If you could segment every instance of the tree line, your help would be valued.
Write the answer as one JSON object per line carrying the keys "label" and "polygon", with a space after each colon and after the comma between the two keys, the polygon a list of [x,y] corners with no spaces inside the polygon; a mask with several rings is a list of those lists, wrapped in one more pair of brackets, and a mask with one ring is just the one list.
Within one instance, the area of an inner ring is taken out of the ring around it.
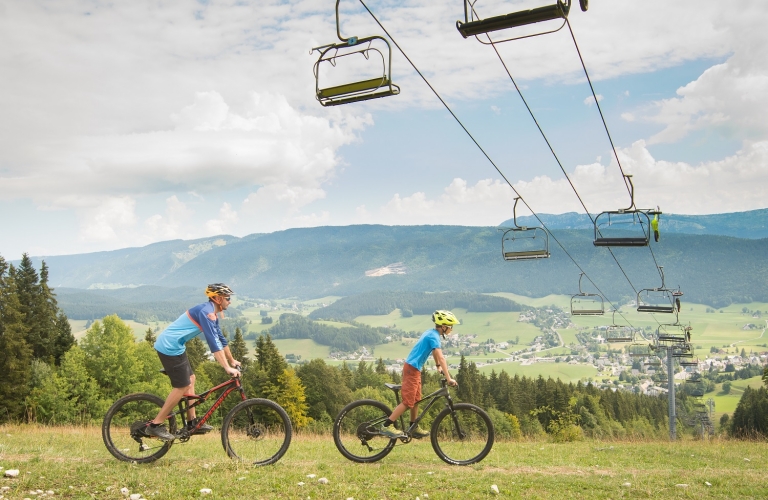
{"label": "tree line", "polygon": [[436,310],[448,310],[460,308],[473,312],[495,312],[522,311],[522,306],[506,298],[475,293],[461,292],[430,293],[401,291],[372,291],[342,298],[326,307],[318,309],[309,314],[310,319],[319,319],[345,321],[350,321],[361,315],[386,315],[397,309],[417,314],[430,314]]}
{"label": "tree line", "polygon": [[9,263],[0,255],[0,375],[0,421],[24,417],[26,399],[29,394],[32,366],[45,366],[51,370],[60,365],[64,356],[75,343],[67,317],[58,306],[54,293],[48,282],[49,269],[43,261],[39,274],[28,255],[24,254],[18,266]]}
{"label": "tree line", "polygon": [[352,326],[340,328],[316,322],[297,314],[285,313],[280,315],[279,322],[266,331],[272,338],[281,339],[291,338],[296,339],[311,339],[322,345],[327,345],[344,352],[353,352],[365,345],[370,346],[382,343],[386,335],[391,331],[387,328],[375,327],[358,324]]}

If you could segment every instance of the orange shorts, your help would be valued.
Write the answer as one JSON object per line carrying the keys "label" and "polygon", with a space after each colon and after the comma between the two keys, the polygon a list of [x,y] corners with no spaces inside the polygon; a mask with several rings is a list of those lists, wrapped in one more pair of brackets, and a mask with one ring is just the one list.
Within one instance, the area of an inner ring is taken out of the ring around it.
{"label": "orange shorts", "polygon": [[403,367],[403,374],[401,388],[402,401],[407,408],[412,408],[416,402],[422,398],[421,386],[422,388],[421,374],[419,370],[407,363],[405,363]]}

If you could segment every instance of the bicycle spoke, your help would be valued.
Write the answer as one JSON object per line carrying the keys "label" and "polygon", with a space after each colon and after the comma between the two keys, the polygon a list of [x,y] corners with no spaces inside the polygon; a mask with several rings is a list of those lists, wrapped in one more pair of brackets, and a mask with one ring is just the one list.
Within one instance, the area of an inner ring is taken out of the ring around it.
{"label": "bicycle spoke", "polygon": [[433,425],[431,438],[433,447],[438,456],[448,463],[459,465],[466,465],[478,462],[484,458],[491,449],[494,438],[494,432],[492,424],[487,414],[479,408],[468,404],[455,404],[452,412],[448,409],[444,410],[436,419]]}
{"label": "bicycle spoke", "polygon": [[394,439],[381,435],[380,426],[389,415],[391,411],[382,403],[371,400],[362,400],[351,403],[344,408],[336,420],[333,433],[336,446],[345,457],[356,462],[375,462],[388,454],[396,443]]}
{"label": "bicycle spoke", "polygon": [[291,440],[292,432],[290,420],[282,408],[274,402],[261,399],[250,399],[239,404],[226,416],[222,430],[222,442],[229,456],[256,465],[266,465],[276,462],[286,451]]}

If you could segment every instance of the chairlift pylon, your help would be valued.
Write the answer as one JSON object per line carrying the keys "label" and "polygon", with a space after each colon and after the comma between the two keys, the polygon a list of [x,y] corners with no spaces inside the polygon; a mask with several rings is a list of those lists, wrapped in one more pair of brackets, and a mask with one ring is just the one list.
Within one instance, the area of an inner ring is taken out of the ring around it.
{"label": "chairlift pylon", "polygon": [[516,197],[513,209],[513,221],[514,227],[510,228],[501,228],[505,230],[502,236],[502,255],[505,261],[518,260],[527,260],[545,258],[550,258],[547,231],[540,227],[535,227],[519,226],[516,221],[516,206],[521,197]]}
{"label": "chairlift pylon", "polygon": [[[312,48],[309,53],[319,52],[319,57],[314,65],[313,70],[316,81],[316,97],[322,106],[331,106],[351,103],[399,94],[400,88],[392,82],[391,73],[392,52],[389,42],[383,37],[377,35],[360,38],[353,36],[346,38],[340,34],[339,7],[340,0],[336,0],[336,23],[337,35],[340,42]],[[361,56],[367,61],[371,61],[372,57],[381,60],[381,73],[368,75],[372,77],[336,85],[325,86],[321,85],[321,69],[326,66],[336,67],[337,63],[351,56]]]}
{"label": "chairlift pylon", "polygon": [[[463,21],[456,21],[457,30],[465,39],[474,35],[479,42],[486,44],[492,43],[476,36],[502,30],[517,28],[555,20],[555,24],[550,23],[551,29],[546,28],[538,32],[518,34],[492,42],[495,43],[499,43],[542,35],[557,32],[565,26],[571,5],[571,0],[555,0],[554,4],[543,6],[485,18],[481,18],[475,8],[477,0],[463,0],[465,17]],[[588,7],[588,0],[579,0],[581,11],[586,11]]]}
{"label": "chairlift pylon", "polygon": [[[659,266],[658,269],[660,273],[662,282],[661,287],[655,288],[641,289],[637,295],[637,312],[663,313],[674,313],[676,308],[672,293],[673,291],[665,287],[664,279],[663,266]],[[641,298],[645,293],[645,301]]]}
{"label": "chairlift pylon", "polygon": [[[623,209],[602,212],[594,218],[594,246],[617,247],[641,247],[649,245],[651,233],[651,216],[661,215],[661,210],[644,210],[636,208],[634,198],[634,187],[632,181],[632,175],[625,173],[624,178],[630,192],[630,207]],[[621,228],[628,227],[634,232],[630,236],[618,235],[614,232],[617,226]],[[608,235],[602,234],[608,231]]]}
{"label": "chairlift pylon", "polygon": [[603,315],[605,311],[603,298],[600,294],[583,292],[581,285],[581,281],[585,273],[581,272],[579,279],[579,293],[572,296],[571,301],[571,316],[584,315]]}

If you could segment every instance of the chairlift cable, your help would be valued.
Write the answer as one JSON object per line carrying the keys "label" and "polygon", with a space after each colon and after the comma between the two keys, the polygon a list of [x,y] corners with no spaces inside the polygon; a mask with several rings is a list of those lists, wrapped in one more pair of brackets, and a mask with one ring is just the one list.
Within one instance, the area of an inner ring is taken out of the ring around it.
{"label": "chairlift cable", "polygon": [[[574,258],[535,212],[517,190],[475,138],[427,79],[375,15],[368,7],[363,0],[359,0],[362,5],[397,48],[434,94],[480,151],[504,180],[521,200],[532,214],[574,264],[584,275],[600,294],[614,309],[618,309],[607,297],[582,268]],[[628,323],[630,327],[634,328],[624,316],[620,313],[623,319]],[[630,280],[630,285],[634,288]],[[625,273],[625,277],[629,280]]]}
{"label": "chairlift cable", "polygon": [[[596,228],[596,223],[566,171],[563,166],[532,110],[528,104],[515,80],[493,41],[490,36],[486,32],[489,42],[513,84],[517,92],[535,124],[564,175],[592,223]],[[637,290],[634,286],[610,247],[608,249],[611,255],[635,294],[637,295]]]}

